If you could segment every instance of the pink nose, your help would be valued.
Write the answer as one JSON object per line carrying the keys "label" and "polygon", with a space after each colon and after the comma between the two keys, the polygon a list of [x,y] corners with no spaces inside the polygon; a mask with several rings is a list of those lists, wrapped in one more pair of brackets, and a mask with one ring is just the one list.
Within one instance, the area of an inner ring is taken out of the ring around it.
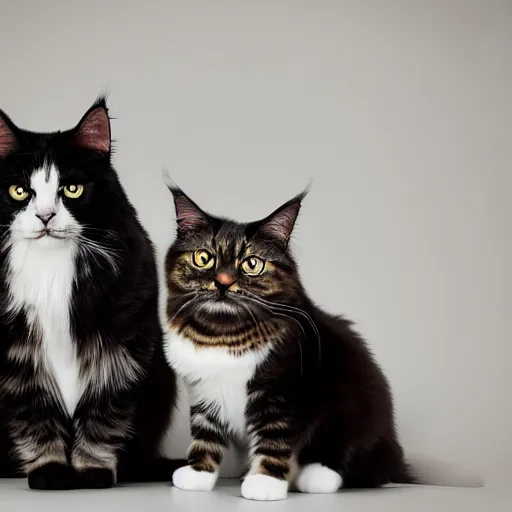
{"label": "pink nose", "polygon": [[231,286],[235,281],[235,279],[233,275],[224,272],[220,272],[222,273],[217,274],[216,279],[217,282],[225,286]]}
{"label": "pink nose", "polygon": [[49,222],[56,214],[55,212],[51,212],[43,215],[37,214],[36,213],[36,217],[38,217],[43,223],[46,227]]}

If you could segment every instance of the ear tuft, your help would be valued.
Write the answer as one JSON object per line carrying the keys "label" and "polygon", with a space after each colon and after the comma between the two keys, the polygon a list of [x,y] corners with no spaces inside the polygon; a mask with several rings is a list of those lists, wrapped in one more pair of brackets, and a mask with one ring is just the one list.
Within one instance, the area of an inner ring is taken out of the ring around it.
{"label": "ear tuft", "polygon": [[301,206],[301,202],[307,194],[308,190],[306,190],[284,204],[267,217],[260,222],[259,232],[263,234],[277,239],[286,246],[288,243],[297,219]]}
{"label": "ear tuft", "polygon": [[18,141],[13,131],[14,125],[10,120],[7,115],[0,111],[0,158],[5,158],[16,149],[18,145]]}
{"label": "ear tuft", "polygon": [[110,122],[106,101],[104,97],[98,99],[95,103],[84,116],[78,125],[75,137],[75,144],[84,148],[103,153],[109,153],[111,149],[111,133]]}
{"label": "ear tuft", "polygon": [[168,188],[172,193],[174,197],[178,234],[182,235],[205,227],[209,225],[208,215],[177,186],[170,181],[170,180],[166,180]]}

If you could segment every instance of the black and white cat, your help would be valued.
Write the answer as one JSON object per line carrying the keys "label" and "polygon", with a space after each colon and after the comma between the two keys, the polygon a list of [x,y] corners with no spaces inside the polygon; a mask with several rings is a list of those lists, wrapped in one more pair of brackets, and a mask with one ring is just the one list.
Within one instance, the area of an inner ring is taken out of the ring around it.
{"label": "black and white cat", "polygon": [[51,133],[33,133],[16,127],[6,114],[0,113],[0,477],[28,475],[29,487],[39,489],[106,488],[121,480],[170,480],[172,470],[180,463],[159,458],[159,445],[170,421],[176,393],[175,375],[165,362],[162,346],[162,331],[158,315],[158,282],[153,247],[123,189],[111,164],[111,140],[110,123],[105,99],[98,99],[73,130]]}
{"label": "black and white cat", "polygon": [[[242,497],[255,500],[280,500],[286,497],[290,485],[303,493],[332,493],[341,488],[377,487],[389,483],[430,483],[452,485],[479,485],[479,478],[421,458],[405,458],[395,430],[393,402],[388,382],[362,338],[345,318],[329,315],[313,303],[302,285],[297,265],[290,252],[288,242],[304,196],[295,197],[260,222],[241,223],[213,216],[205,212],[178,188],[171,187],[176,205],[178,236],[168,252],[166,266],[168,297],[168,329],[167,357],[172,367],[184,378],[191,395],[191,431],[193,439],[188,455],[188,465],[177,469],[173,476],[174,486],[187,490],[211,490],[216,483],[224,451],[232,440],[248,449],[248,471],[241,488]],[[329,261],[327,254],[317,253],[319,262]]]}

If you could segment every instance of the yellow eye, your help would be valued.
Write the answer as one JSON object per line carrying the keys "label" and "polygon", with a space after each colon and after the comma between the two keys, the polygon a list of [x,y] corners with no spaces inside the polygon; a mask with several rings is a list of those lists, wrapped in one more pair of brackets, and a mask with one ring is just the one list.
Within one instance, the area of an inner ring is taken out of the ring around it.
{"label": "yellow eye", "polygon": [[63,191],[65,196],[72,199],[76,199],[80,197],[82,194],[84,189],[83,185],[79,185],[71,184],[73,185],[68,185],[63,187]]}
{"label": "yellow eye", "polygon": [[194,252],[193,259],[195,265],[200,268],[207,270],[213,267],[214,263],[214,258],[212,254],[205,250],[198,250]]}
{"label": "yellow eye", "polygon": [[29,193],[21,186],[16,185],[12,185],[9,189],[9,193],[12,198],[17,201],[24,201],[29,195]]}
{"label": "yellow eye", "polygon": [[253,256],[245,260],[241,265],[242,269],[247,275],[254,276],[260,275],[265,269],[265,262],[261,259],[257,257]]}

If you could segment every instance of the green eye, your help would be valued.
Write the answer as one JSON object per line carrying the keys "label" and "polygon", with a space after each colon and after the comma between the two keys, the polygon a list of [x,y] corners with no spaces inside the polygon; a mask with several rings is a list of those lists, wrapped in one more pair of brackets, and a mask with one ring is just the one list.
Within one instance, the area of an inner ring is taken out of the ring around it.
{"label": "green eye", "polygon": [[264,271],[265,267],[265,261],[255,256],[251,256],[242,263],[241,267],[244,272],[245,273],[250,276],[255,276],[259,275]]}
{"label": "green eye", "polygon": [[80,197],[83,193],[84,187],[85,186],[81,185],[71,184],[73,185],[68,185],[63,187],[63,191],[65,196],[72,199],[76,199]]}
{"label": "green eye", "polygon": [[22,186],[14,185],[13,185],[9,187],[9,193],[12,199],[16,200],[17,201],[23,201],[28,198],[29,194]]}
{"label": "green eye", "polygon": [[211,253],[206,250],[198,250],[194,252],[193,259],[195,265],[200,268],[207,270],[213,267],[215,259]]}

